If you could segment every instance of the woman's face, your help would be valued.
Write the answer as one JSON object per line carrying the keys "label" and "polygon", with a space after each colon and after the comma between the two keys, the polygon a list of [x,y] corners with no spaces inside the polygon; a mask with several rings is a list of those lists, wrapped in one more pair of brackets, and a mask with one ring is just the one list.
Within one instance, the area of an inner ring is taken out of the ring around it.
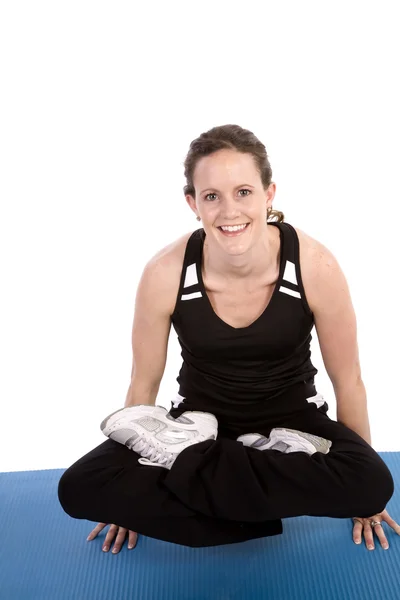
{"label": "woman's face", "polygon": [[[265,234],[267,208],[271,208],[276,188],[275,183],[271,183],[268,190],[264,190],[260,175],[251,154],[240,153],[233,150],[219,150],[211,155],[201,158],[197,163],[193,177],[196,194],[196,200],[191,196],[186,196],[186,200],[196,214],[201,217],[202,224],[209,241],[214,240],[229,253],[240,254],[248,249],[260,236]],[[232,226],[235,228],[230,231],[225,228]]]}

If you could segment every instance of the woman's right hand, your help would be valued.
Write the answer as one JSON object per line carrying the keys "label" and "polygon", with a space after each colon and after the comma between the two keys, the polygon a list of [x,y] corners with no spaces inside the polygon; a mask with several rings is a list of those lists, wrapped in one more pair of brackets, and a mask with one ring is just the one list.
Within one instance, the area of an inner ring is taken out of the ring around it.
{"label": "woman's right hand", "polygon": [[[108,551],[113,540],[116,534],[116,537],[112,553],[118,553],[122,546],[124,542],[128,529],[119,526],[112,523],[103,544],[103,551]],[[86,541],[92,541],[98,534],[101,531],[106,527],[107,523],[99,523],[90,533]],[[136,532],[129,530],[128,545],[128,549],[134,548],[136,546],[138,535]]]}

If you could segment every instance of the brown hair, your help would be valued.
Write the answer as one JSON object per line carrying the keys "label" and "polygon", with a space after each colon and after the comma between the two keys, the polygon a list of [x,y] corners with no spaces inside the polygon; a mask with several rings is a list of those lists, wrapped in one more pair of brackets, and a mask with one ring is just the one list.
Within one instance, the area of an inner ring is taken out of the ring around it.
{"label": "brown hair", "polygon": [[[192,195],[195,199],[195,189],[193,183],[193,175],[198,160],[215,152],[222,149],[231,149],[239,152],[251,154],[255,161],[257,169],[260,174],[265,191],[271,183],[272,176],[272,172],[265,146],[261,142],[252,132],[237,125],[231,124],[215,127],[206,132],[202,133],[199,137],[191,142],[189,151],[184,162],[184,173],[187,183],[183,189],[185,195]],[[284,222],[284,214],[280,211],[272,210],[268,212],[267,222],[276,216],[276,221],[280,222]]]}

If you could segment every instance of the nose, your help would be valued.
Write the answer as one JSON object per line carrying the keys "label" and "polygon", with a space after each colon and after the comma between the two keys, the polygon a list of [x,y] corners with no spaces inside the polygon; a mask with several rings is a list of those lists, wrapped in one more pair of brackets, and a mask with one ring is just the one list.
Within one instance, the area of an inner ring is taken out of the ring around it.
{"label": "nose", "polygon": [[233,198],[225,197],[222,203],[221,209],[221,213],[223,217],[227,220],[234,220],[240,213],[240,209],[238,201]]}

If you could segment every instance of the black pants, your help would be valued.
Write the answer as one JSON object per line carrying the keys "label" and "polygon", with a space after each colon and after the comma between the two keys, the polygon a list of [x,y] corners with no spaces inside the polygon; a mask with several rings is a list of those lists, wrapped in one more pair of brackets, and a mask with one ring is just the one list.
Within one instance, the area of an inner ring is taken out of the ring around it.
{"label": "black pants", "polygon": [[258,450],[246,447],[236,440],[237,434],[220,429],[217,440],[208,440],[194,445],[181,452],[170,470],[161,467],[141,465],[137,460],[140,456],[121,444],[109,439],[81,458],[64,472],[58,486],[59,500],[65,512],[75,518],[118,525],[153,538],[193,547],[210,546],[233,543],[282,533],[282,518],[305,515],[337,518],[368,517],[383,510],[394,493],[394,482],[388,467],[372,447],[353,431],[328,417],[326,404],[318,409],[314,404],[259,433],[267,435],[273,427],[286,427],[315,434],[333,441],[329,454],[297,452],[287,454],[274,450]]}

